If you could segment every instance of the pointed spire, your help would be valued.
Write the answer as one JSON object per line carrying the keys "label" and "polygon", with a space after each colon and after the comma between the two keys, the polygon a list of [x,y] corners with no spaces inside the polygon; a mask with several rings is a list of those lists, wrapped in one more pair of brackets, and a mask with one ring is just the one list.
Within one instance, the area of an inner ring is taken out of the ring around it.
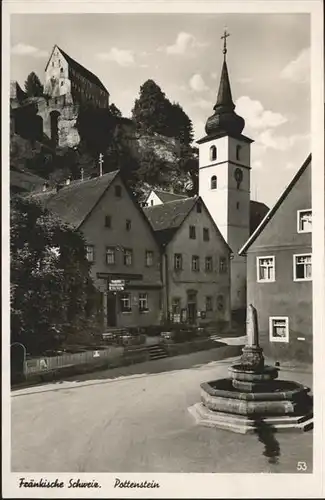
{"label": "pointed spire", "polygon": [[230,110],[234,110],[235,106],[233,102],[229,78],[227,65],[226,60],[224,60],[222,68],[218,94],[216,103],[213,109],[216,110],[221,107],[226,108]]}
{"label": "pointed spire", "polygon": [[235,135],[241,134],[245,124],[245,120],[234,112],[235,106],[232,96],[226,59],[227,49],[227,37],[230,36],[225,28],[224,35],[220,38],[224,40],[223,49],[223,53],[224,57],[217,99],[214,109],[214,114],[208,118],[205,129],[208,135],[222,134]]}

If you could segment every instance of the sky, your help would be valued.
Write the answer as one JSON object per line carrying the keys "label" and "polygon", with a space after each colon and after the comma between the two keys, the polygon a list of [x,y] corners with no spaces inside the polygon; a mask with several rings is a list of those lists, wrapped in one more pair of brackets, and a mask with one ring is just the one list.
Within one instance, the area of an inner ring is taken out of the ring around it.
{"label": "sky", "polygon": [[22,87],[28,74],[33,70],[44,82],[44,70],[52,49],[55,43],[80,63],[97,75],[110,93],[110,102],[114,102],[124,115],[129,116],[142,84],[152,78],[172,102],[179,102],[192,121],[196,139],[203,137],[206,119],[212,114],[217,94],[223,57],[221,37],[226,26],[230,35],[227,39],[227,62],[233,98],[236,105],[236,112],[244,118],[246,123],[243,134],[254,140],[251,149],[251,197],[272,206],[300,167],[310,152],[310,19],[308,14],[85,14],[16,14],[11,16],[11,79],[17,80]]}

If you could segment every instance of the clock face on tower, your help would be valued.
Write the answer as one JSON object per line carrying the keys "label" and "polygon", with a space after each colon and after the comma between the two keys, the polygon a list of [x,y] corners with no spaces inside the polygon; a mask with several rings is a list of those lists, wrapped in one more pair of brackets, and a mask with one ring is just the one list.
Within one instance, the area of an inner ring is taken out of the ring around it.
{"label": "clock face on tower", "polygon": [[241,169],[240,168],[236,168],[234,172],[234,177],[237,183],[237,189],[239,189],[239,187],[243,179],[243,173]]}

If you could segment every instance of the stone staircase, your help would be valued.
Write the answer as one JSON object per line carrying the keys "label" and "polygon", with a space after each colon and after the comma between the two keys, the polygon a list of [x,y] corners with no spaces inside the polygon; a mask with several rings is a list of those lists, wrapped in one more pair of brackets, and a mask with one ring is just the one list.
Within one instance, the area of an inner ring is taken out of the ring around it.
{"label": "stone staircase", "polygon": [[168,355],[166,349],[160,344],[153,344],[155,345],[150,345],[146,347],[147,351],[149,352],[150,360],[155,360],[162,359],[168,357]]}

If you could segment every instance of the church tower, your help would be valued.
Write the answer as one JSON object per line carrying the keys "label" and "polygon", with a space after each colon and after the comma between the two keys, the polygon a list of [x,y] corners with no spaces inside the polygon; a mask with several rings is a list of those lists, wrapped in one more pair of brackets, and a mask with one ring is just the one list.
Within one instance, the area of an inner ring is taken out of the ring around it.
{"label": "church tower", "polygon": [[242,134],[245,124],[244,119],[236,114],[231,91],[226,58],[227,49],[226,40],[229,35],[226,31],[223,36],[224,42],[223,53],[224,57],[218,94],[213,114],[207,120],[205,128],[206,136],[197,141],[199,148],[199,194],[202,198],[220,231],[233,252],[231,263],[231,307],[233,311],[246,308],[246,257],[239,256],[238,252],[249,237],[250,213],[250,146],[253,141]]}

